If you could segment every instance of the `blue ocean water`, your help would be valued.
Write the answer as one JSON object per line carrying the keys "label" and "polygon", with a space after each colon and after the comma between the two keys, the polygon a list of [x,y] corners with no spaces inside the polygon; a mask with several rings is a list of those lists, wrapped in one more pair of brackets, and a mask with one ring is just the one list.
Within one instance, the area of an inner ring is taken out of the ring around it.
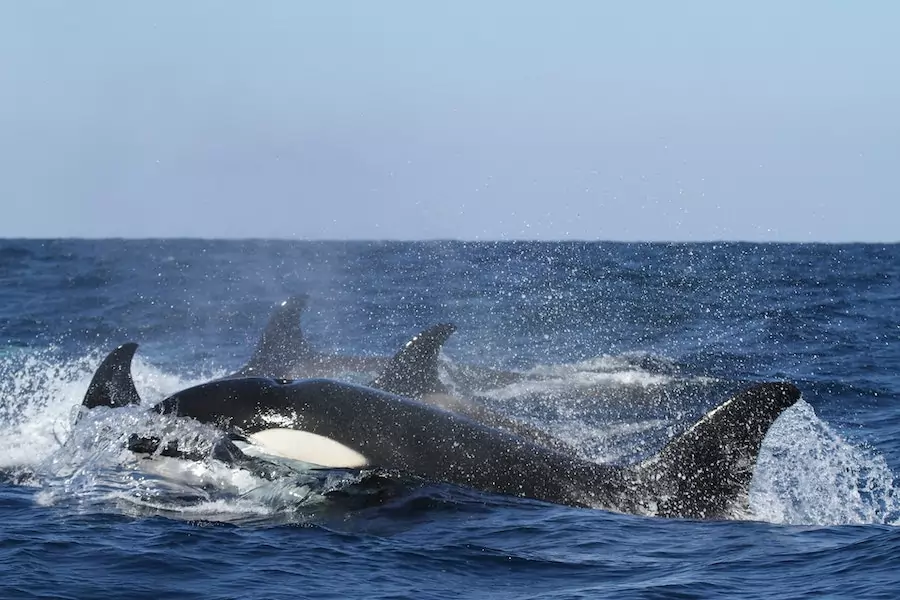
{"label": "blue ocean water", "polygon": [[[0,242],[0,592],[2,598],[704,598],[895,597],[900,583],[900,501],[896,489],[900,460],[900,245],[374,242],[5,240]],[[732,392],[755,381],[790,380],[802,389],[803,399],[777,420],[760,454],[747,510],[720,521],[678,520],[558,506],[423,482],[371,495],[358,475],[344,473],[269,482],[223,464],[180,461],[156,471],[116,445],[120,433],[147,415],[127,410],[92,430],[74,420],[93,371],[107,351],[126,340],[141,343],[134,376],[145,402],[232,371],[247,360],[274,305],[297,292],[311,296],[302,329],[316,347],[338,353],[390,355],[424,326],[450,320],[460,327],[443,351],[449,363],[500,367],[542,376],[484,392],[495,408],[524,418],[569,441],[585,459],[625,463],[649,455]]]}

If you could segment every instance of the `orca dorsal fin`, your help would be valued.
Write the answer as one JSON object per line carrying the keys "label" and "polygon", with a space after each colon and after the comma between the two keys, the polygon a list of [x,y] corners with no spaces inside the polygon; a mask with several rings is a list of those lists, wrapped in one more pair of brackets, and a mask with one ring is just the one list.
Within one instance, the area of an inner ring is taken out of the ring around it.
{"label": "orca dorsal fin", "polygon": [[255,376],[281,378],[289,378],[292,367],[308,358],[312,353],[311,345],[304,339],[300,323],[300,317],[307,305],[309,297],[305,294],[300,294],[291,297],[279,304],[271,316],[248,363],[233,376]]}
{"label": "orca dorsal fin", "polygon": [[113,350],[104,360],[96,370],[85,395],[82,405],[88,409],[100,406],[115,408],[141,403],[141,399],[136,390],[131,373],[131,366],[134,355],[138,347],[137,343],[125,343]]}
{"label": "orca dorsal fin", "polygon": [[775,382],[760,384],[732,397],[709,412],[698,422],[684,433],[668,443],[659,454],[637,467],[637,475],[657,499],[658,504],[656,508],[658,516],[708,518],[724,514],[746,499],[760,447],[771,426],[781,413],[800,398],[800,390],[791,383]]}
{"label": "orca dorsal fin", "polygon": [[455,324],[446,323],[433,326],[419,333],[407,342],[400,351],[396,353],[382,373],[368,385],[388,392],[407,397],[417,398],[427,394],[446,392],[446,388],[440,380],[438,370],[438,360],[441,347],[456,329]]}

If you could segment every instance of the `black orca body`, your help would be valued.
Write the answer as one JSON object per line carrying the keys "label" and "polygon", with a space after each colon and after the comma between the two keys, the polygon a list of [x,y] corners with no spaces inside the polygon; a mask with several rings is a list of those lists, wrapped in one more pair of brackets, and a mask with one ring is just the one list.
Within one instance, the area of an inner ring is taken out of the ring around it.
{"label": "black orca body", "polygon": [[[308,295],[296,295],[280,303],[273,312],[247,365],[225,378],[268,377],[276,379],[291,379],[344,376],[351,374],[381,373],[369,386],[425,402],[468,417],[488,426],[497,427],[544,445],[564,447],[565,443],[540,429],[491,409],[480,402],[451,393],[439,378],[440,349],[456,328],[453,324],[443,323],[424,330],[412,338],[393,357],[359,356],[329,354],[316,351],[304,337],[300,325],[300,318],[308,303]],[[504,372],[464,365],[459,367],[487,376],[490,382],[509,381],[509,377],[503,378]]]}
{"label": "black orca body", "polygon": [[[719,405],[650,460],[634,466],[603,465],[579,459],[431,405],[372,388],[323,379],[289,381],[264,378],[241,378],[214,381],[175,393],[155,407],[158,412],[196,419],[239,435],[277,455],[334,468],[387,468],[428,480],[466,486],[487,492],[524,497],[566,505],[601,508],[632,513],[705,519],[725,517],[745,499],[762,440],[777,417],[800,398],[800,390],[788,383],[760,384]],[[89,388],[96,394],[85,397],[85,406],[118,406],[135,396],[126,369],[100,368],[116,380]],[[130,359],[126,351],[117,357]]]}
{"label": "black orca body", "polygon": [[[412,475],[428,480],[456,484],[495,493],[523,496],[562,504],[620,506],[618,491],[623,488],[618,468],[572,460],[543,447],[432,406],[370,388],[324,379],[312,379],[289,382],[262,378],[247,378],[213,382],[179,392],[154,407],[158,412],[196,419],[235,433],[289,458],[335,468],[379,467]],[[598,483],[586,489],[581,485],[585,480]]]}

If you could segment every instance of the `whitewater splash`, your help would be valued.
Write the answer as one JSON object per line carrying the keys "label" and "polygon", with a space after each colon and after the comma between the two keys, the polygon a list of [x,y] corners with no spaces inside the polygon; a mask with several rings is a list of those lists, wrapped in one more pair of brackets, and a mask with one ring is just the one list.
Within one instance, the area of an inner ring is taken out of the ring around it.
{"label": "whitewater splash", "polygon": [[[59,447],[70,434],[76,412],[81,403],[94,371],[105,354],[98,351],[91,352],[84,356],[67,360],[59,360],[52,348],[44,351],[28,353],[23,351],[3,357],[0,361],[0,469],[32,465],[42,460]],[[149,406],[175,391],[223,375],[219,373],[205,374],[197,378],[185,379],[166,373],[136,356],[133,367],[133,378],[145,404]]]}
{"label": "whitewater splash", "polygon": [[777,523],[811,525],[868,524],[900,525],[900,498],[895,487],[895,478],[883,456],[863,446],[850,443],[815,415],[813,408],[802,399],[782,415],[769,431],[759,458],[750,491],[751,516],[755,519]]}
{"label": "whitewater splash", "polygon": [[[211,446],[218,433],[189,422],[175,423],[165,417],[146,412],[143,407],[94,411],[75,425],[81,401],[101,356],[98,351],[69,361],[59,361],[51,350],[41,352],[5,357],[0,366],[0,470],[14,480],[37,488],[36,502],[43,505],[78,505],[88,510],[114,505],[125,514],[133,514],[141,507],[155,506],[161,510],[198,511],[207,503],[211,509],[222,502],[211,498],[209,490],[217,489],[236,498],[232,506],[243,512],[269,512],[240,500],[241,495],[259,486],[247,473],[221,464],[194,463],[187,461],[143,461],[125,448],[130,432],[181,436],[195,447]],[[207,379],[188,380],[166,373],[139,358],[134,361],[133,377],[146,404],[151,405],[168,394]],[[180,508],[170,501],[174,498],[182,500]]]}
{"label": "whitewater splash", "polygon": [[483,391],[493,398],[503,400],[538,395],[562,398],[584,393],[599,387],[610,386],[645,388],[654,388],[677,382],[677,366],[674,361],[641,353],[628,353],[618,356],[602,355],[595,358],[568,364],[538,365],[524,372],[522,380],[496,389]]}
{"label": "whitewater splash", "polygon": [[[184,379],[137,358],[132,374],[146,406],[95,410],[75,424],[79,405],[101,355],[95,352],[73,360],[59,360],[50,350],[36,353],[17,352],[0,357],[0,469],[6,480],[33,487],[37,504],[139,516],[151,514],[180,519],[249,523],[294,522],[306,520],[324,505],[331,493],[342,493],[365,480],[367,474],[296,469],[292,476],[270,480],[216,460],[192,461],[158,458],[149,461],[125,449],[128,436],[135,433],[179,440],[192,450],[210,449],[222,433],[202,424],[147,412],[145,408],[173,392],[223,374]],[[900,524],[900,506],[893,475],[883,458],[872,450],[849,442],[816,416],[810,405],[802,400],[778,419],[763,444],[750,493],[750,511],[738,517],[785,524],[820,525],[849,524]],[[653,439],[652,446],[684,426],[679,414],[670,413],[667,418],[648,418],[639,407],[632,418],[598,422],[584,419],[592,404],[579,400],[543,421],[534,416],[547,413],[533,410],[534,420],[570,443],[579,455],[590,460],[627,462],[652,450],[643,440]],[[640,371],[631,359],[602,358],[590,363],[536,368],[554,380],[532,382],[524,395],[534,397],[553,389],[548,397],[559,399],[560,390],[596,389],[597,380],[583,373],[601,372],[604,389],[640,388],[645,392],[709,384],[698,377],[687,383],[677,375]],[[502,389],[494,400],[527,413],[530,408],[521,403],[512,405]],[[616,379],[616,367],[629,373]]]}

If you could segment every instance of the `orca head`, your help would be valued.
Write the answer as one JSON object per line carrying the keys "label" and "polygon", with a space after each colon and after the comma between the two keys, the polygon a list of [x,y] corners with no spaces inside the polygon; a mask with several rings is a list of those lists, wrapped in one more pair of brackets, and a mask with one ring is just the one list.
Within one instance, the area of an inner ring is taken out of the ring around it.
{"label": "orca head", "polygon": [[125,343],[113,350],[104,360],[95,372],[82,402],[82,406],[89,409],[100,406],[115,408],[136,404],[140,404],[141,400],[134,385],[131,373],[131,366],[134,355],[138,347],[137,343]]}
{"label": "orca head", "polygon": [[[242,451],[261,458],[263,454],[329,468],[363,468],[371,463],[351,437],[344,435],[346,427],[338,416],[344,416],[338,399],[342,393],[354,393],[361,388],[330,379],[285,380],[260,377],[241,377],[216,380],[182,390],[168,397],[153,408],[158,413],[189,418],[221,428],[232,439],[250,444]],[[382,394],[376,390],[370,390],[375,394]]]}

